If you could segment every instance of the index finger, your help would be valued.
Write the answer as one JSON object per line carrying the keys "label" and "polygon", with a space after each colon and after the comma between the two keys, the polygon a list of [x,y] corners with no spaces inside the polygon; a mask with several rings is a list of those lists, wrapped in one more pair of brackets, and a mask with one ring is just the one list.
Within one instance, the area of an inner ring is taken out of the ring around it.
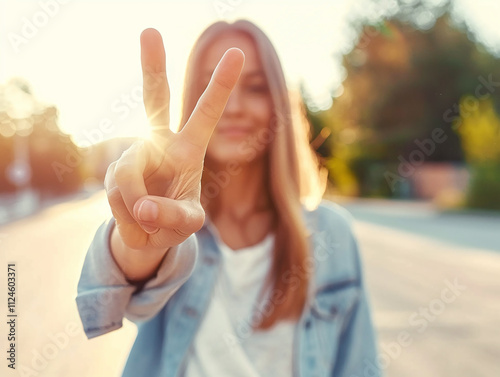
{"label": "index finger", "polygon": [[153,127],[154,133],[164,135],[169,132],[169,110],[170,92],[166,74],[165,51],[161,35],[157,30],[150,28],[143,31],[140,38],[141,46],[141,61],[143,76],[143,98],[146,112],[149,121]]}
{"label": "index finger", "polygon": [[223,112],[229,97],[240,76],[243,66],[245,58],[243,52],[237,48],[232,48],[227,50],[219,62],[215,70],[207,87],[198,101],[196,106],[187,122],[180,133],[187,137],[190,142],[198,146],[206,149],[211,136]]}

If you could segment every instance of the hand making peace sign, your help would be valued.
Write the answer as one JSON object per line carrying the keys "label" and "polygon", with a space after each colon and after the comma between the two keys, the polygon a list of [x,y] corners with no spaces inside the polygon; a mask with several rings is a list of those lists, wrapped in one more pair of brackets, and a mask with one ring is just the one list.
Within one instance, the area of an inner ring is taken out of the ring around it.
{"label": "hand making peace sign", "polygon": [[143,140],[135,143],[116,161],[109,166],[105,179],[105,185],[110,206],[116,221],[117,229],[125,245],[135,250],[165,250],[180,243],[203,226],[205,214],[200,202],[201,188],[201,179],[207,145],[241,72],[244,62],[244,53],[235,47],[227,50],[216,68],[206,89],[200,98],[188,121],[180,132],[176,133],[169,129],[169,104],[170,94],[166,75],[165,54],[161,35],[155,29],[146,29],[141,35],[141,59],[143,75],[143,99],[149,122],[153,128],[153,136],[151,140]]}

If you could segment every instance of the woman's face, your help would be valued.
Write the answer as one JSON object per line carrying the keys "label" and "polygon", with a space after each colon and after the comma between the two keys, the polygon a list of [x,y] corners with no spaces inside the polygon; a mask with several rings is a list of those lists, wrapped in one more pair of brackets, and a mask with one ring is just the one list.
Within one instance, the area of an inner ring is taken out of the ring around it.
{"label": "woman's face", "polygon": [[216,39],[206,52],[201,64],[202,80],[207,84],[218,62],[226,50],[232,47],[240,48],[245,53],[245,63],[239,80],[230,96],[222,116],[218,123],[210,140],[207,150],[207,159],[223,168],[227,164],[245,164],[262,157],[268,149],[265,142],[272,115],[272,104],[267,81],[257,52],[252,39],[244,34],[237,32],[232,32]]}

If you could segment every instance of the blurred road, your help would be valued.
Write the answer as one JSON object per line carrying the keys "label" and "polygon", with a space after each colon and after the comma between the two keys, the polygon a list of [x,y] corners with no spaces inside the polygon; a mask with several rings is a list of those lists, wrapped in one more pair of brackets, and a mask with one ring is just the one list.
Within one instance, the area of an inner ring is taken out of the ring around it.
{"label": "blurred road", "polygon": [[362,251],[368,288],[371,294],[375,322],[379,333],[380,358],[387,377],[492,377],[500,375],[500,217],[489,214],[438,214],[429,204],[373,200],[359,200],[342,204],[356,219],[356,230]]}
{"label": "blurred road", "polygon": [[455,212],[439,212],[429,203],[402,201],[376,200],[365,199],[352,202],[347,202],[343,204],[354,216],[359,221],[377,224],[444,242],[461,247],[500,251],[500,213],[489,213],[485,211]]}
{"label": "blurred road", "polygon": [[[0,247],[2,251],[0,258],[0,281],[5,283],[7,263],[15,262],[17,271],[18,350],[17,371],[8,370],[4,357],[0,368],[0,376],[43,376],[52,377],[67,376],[82,377],[119,376],[136,334],[135,325],[126,321],[123,329],[89,341],[84,334],[75,302],[78,281],[86,252],[98,226],[110,215],[104,193],[100,191],[86,199],[75,199],[40,211],[33,215],[0,228]],[[7,303],[6,289],[0,289],[0,303]],[[3,319],[0,326],[0,334],[7,334]],[[4,349],[6,339],[3,335],[0,343]],[[5,314],[6,308],[0,308],[1,312]]]}
{"label": "blurred road", "polygon": [[[498,218],[478,215],[438,215],[426,205],[385,202],[356,201],[345,205],[357,219],[356,224],[375,321],[379,333],[380,357],[387,377],[489,377],[500,376],[500,263]],[[119,376],[136,334],[136,326],[125,320],[124,328],[88,341],[83,333],[75,302],[76,288],[86,250],[97,228],[109,215],[105,194],[101,191],[86,199],[74,200],[48,208],[31,217],[0,227],[0,280],[5,282],[6,263],[16,262],[18,289],[18,345],[17,372],[7,369],[4,361],[0,368],[2,376],[26,375],[39,376]],[[7,302],[5,289],[1,289],[0,302]],[[6,326],[2,324],[0,332],[6,334]],[[2,350],[6,342],[3,336]],[[372,375],[367,371],[363,377]]]}

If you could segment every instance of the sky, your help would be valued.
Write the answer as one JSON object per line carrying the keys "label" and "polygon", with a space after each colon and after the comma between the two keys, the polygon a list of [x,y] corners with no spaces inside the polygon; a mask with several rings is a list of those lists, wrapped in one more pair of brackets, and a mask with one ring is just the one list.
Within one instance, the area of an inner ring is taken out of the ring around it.
{"label": "sky", "polygon": [[[141,31],[149,27],[157,28],[163,36],[167,59],[167,74],[171,90],[171,124],[175,129],[178,122],[185,66],[190,49],[199,34],[210,24],[221,19],[230,21],[240,18],[246,18],[256,23],[271,39],[280,57],[290,88],[296,88],[302,82],[318,109],[330,106],[332,93],[336,92],[344,77],[339,60],[334,58],[351,46],[354,36],[346,25],[355,12],[364,12],[360,2],[345,0],[165,0],[131,1],[103,0],[99,1],[69,0],[0,0],[0,84],[15,76],[23,77],[29,81],[38,100],[58,107],[60,128],[71,135],[78,145],[88,145],[119,136],[147,136],[149,131],[142,102],[142,81],[139,38]],[[499,0],[456,0],[458,18],[462,17],[482,40],[493,49],[500,47]],[[380,0],[389,3],[393,0]]]}

